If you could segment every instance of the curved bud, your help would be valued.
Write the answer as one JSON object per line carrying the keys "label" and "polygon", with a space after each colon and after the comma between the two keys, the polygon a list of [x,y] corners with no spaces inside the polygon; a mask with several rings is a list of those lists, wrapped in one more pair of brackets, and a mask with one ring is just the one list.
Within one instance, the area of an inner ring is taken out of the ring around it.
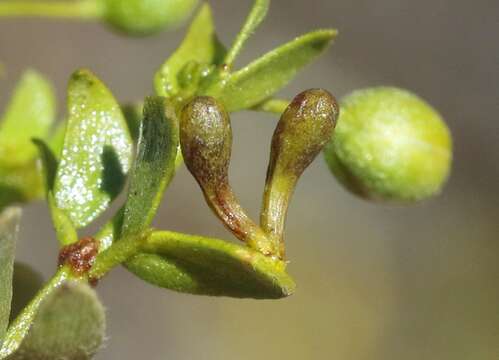
{"label": "curved bud", "polygon": [[342,112],[335,135],[325,149],[325,158],[331,170],[341,183],[354,193],[366,198],[380,200],[412,201],[423,199],[438,193],[449,175],[452,156],[451,136],[447,127],[439,114],[427,103],[415,95],[405,90],[391,87],[378,87],[356,91],[342,100]]}
{"label": "curved bud", "polygon": [[306,168],[308,167],[331,137],[335,126],[339,110],[336,100],[329,92],[321,89],[309,89],[297,95],[283,113],[273,135],[262,210],[261,217],[261,223],[265,232],[270,235],[274,242],[278,242],[283,252],[282,238],[286,214],[290,199],[298,179]]}
{"label": "curved bud", "polygon": [[231,232],[238,238],[264,254],[269,255],[275,253],[263,231],[248,217],[238,202],[229,183],[228,176],[232,142],[232,134],[229,116],[221,104],[211,97],[196,97],[184,106],[181,114],[180,127],[180,138],[181,148],[185,163],[188,169],[197,181],[201,188],[209,206]]}
{"label": "curved bud", "polygon": [[104,16],[106,21],[111,25],[121,31],[133,35],[145,35],[157,32],[165,28],[171,28],[179,25],[189,16],[197,4],[198,0],[102,0],[104,7]]}

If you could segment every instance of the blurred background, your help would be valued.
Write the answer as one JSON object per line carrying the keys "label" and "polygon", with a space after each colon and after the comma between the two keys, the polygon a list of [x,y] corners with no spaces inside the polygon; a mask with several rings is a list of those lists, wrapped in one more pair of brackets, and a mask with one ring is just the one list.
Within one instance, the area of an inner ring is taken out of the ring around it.
{"label": "blurred background", "polygon": [[[415,359],[463,360],[499,359],[499,156],[499,41],[499,1],[491,0],[464,1],[460,0],[273,0],[268,18],[249,43],[238,63],[242,65],[275,46],[309,30],[333,26],[341,31],[336,43],[318,62],[307,68],[281,95],[289,97],[308,87],[324,87],[340,97],[357,88],[385,84],[411,89],[440,110],[452,131],[455,144],[453,174],[441,196],[413,206],[398,206],[368,203],[349,194],[333,178],[320,157],[303,176],[290,209],[286,236],[289,270],[298,283],[297,293],[279,302],[189,296],[152,287],[122,269],[115,269],[97,288],[109,314],[107,346],[96,359],[303,359]],[[34,67],[55,81],[63,115],[66,80],[77,67],[88,67],[104,80],[121,102],[136,100],[152,92],[152,74],[182,39],[184,28],[143,39],[131,39],[114,34],[100,24],[57,21],[0,20],[0,59],[8,72],[0,82],[0,107],[4,106],[15,82],[26,67]],[[231,178],[240,200],[256,218],[259,211],[270,142],[276,119],[273,115],[245,112],[233,116],[234,143]],[[169,189],[155,223],[157,227],[232,239],[209,211],[194,180],[183,167]],[[53,273],[56,262],[56,241],[44,203],[26,207],[17,258],[33,265],[47,277]],[[250,9],[251,1],[212,0],[219,36],[228,45]]]}

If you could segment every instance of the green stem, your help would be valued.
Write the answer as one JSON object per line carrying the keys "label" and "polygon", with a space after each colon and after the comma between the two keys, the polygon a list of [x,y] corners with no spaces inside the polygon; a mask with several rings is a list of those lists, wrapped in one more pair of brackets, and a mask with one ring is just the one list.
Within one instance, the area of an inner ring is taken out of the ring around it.
{"label": "green stem", "polygon": [[143,242],[150,236],[150,232],[145,232],[147,233],[138,236],[128,237],[115,242],[107,249],[102,252],[96,257],[95,262],[88,274],[89,280],[99,280],[111,270],[115,267],[127,261],[139,253]]}
{"label": "green stem", "polygon": [[243,27],[237,36],[232,46],[228,52],[223,62],[229,70],[232,66],[238,54],[239,54],[248,38],[252,35],[255,30],[265,17],[267,13],[269,5],[269,0],[255,0],[254,4],[251,11],[248,16]]}
{"label": "green stem", "polygon": [[63,283],[66,279],[70,278],[70,272],[68,268],[64,267],[58,270],[51,280],[44,285],[44,286],[24,309],[9,327],[0,351],[0,360],[5,358],[17,350],[29,330],[29,326],[36,315],[39,307],[46,296],[47,296]]}
{"label": "green stem", "polygon": [[285,249],[284,244],[284,231],[288,208],[296,183],[297,179],[289,179],[287,178],[274,176],[274,177],[268,180],[265,186],[260,220],[260,224],[263,230],[271,240],[276,248],[278,248],[280,257],[284,258],[284,253]]}
{"label": "green stem", "polygon": [[103,8],[100,1],[94,0],[62,1],[20,1],[7,0],[0,2],[0,17],[38,17],[61,18],[84,19],[93,19],[100,18],[103,13]]}
{"label": "green stem", "polygon": [[281,115],[290,103],[290,101],[289,100],[281,99],[269,99],[253,107],[251,110],[258,111],[268,112],[276,114]]}

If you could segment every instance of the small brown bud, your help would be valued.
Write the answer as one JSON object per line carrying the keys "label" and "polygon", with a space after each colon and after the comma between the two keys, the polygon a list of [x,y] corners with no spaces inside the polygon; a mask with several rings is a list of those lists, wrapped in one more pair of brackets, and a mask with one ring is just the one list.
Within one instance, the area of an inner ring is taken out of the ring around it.
{"label": "small brown bud", "polygon": [[58,264],[61,266],[68,265],[76,275],[81,276],[87,273],[92,267],[95,261],[95,259],[98,253],[99,244],[93,237],[84,237],[77,242],[66,246],[61,249],[59,253]]}

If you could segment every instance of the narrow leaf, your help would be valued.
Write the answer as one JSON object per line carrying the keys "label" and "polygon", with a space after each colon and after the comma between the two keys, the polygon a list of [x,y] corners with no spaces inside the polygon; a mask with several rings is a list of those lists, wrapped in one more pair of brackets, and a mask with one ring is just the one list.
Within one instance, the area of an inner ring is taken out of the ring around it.
{"label": "narrow leaf", "polygon": [[[100,254],[89,276],[98,278],[103,275],[99,265],[109,268],[109,264],[125,263],[127,269],[143,280],[156,286],[180,292],[202,295],[223,296],[242,298],[275,299],[289,296],[294,292],[295,284],[293,280],[285,271],[286,263],[264,255],[247,247],[234,244],[218,239],[182,234],[166,231],[158,231],[143,237],[138,243],[125,240],[120,241]],[[117,233],[120,225],[119,217],[115,217],[114,223],[108,223],[96,237],[104,244],[110,244]],[[115,246],[120,247],[119,251],[112,251]]]}
{"label": "narrow leaf", "polygon": [[222,47],[215,33],[210,5],[206,2],[201,8],[192,23],[183,41],[177,50],[168,59],[161,67],[155,75],[154,84],[157,95],[170,96],[179,92],[179,84],[177,76],[187,63],[194,61],[201,64],[206,64],[210,65],[218,62],[221,58]]}
{"label": "narrow leaf", "polygon": [[235,40],[224,61],[224,63],[229,67],[231,67],[238,54],[239,54],[248,38],[253,34],[256,29],[261,23],[265,17],[268,11],[270,0],[255,0],[252,8],[241,30],[237,36]]}
{"label": "narrow leaf", "polygon": [[77,228],[87,225],[108,207],[109,203],[121,192],[125,182],[125,176],[130,166],[132,151],[132,141],[122,111],[111,93],[99,79],[88,70],[80,70],[72,75],[68,88],[68,117],[61,159],[55,180],[54,193],[57,207],[67,212],[69,217]]}
{"label": "narrow leaf", "polygon": [[136,158],[131,173],[129,193],[124,212],[124,218],[122,236],[126,236],[139,233],[146,229],[150,224],[157,210],[165,188],[173,177],[175,170],[175,162],[178,146],[178,124],[173,104],[165,98],[159,97],[151,97],[146,99]]}
{"label": "narrow leaf", "polygon": [[16,88],[5,113],[3,117],[3,121],[0,126],[0,158],[2,163],[11,165],[24,163],[32,159],[36,156],[37,149],[31,142],[31,138],[36,137],[42,138],[46,137],[55,118],[55,96],[51,85],[42,75],[32,70],[30,70],[24,73]]}
{"label": "narrow leaf", "polygon": [[282,261],[271,258],[249,248],[212,238],[182,234],[166,231],[157,231],[147,238],[144,250],[155,254],[141,254],[132,259],[126,266],[142,278],[158,286],[182,292],[204,295],[225,296],[248,298],[280,298],[288,296],[294,291],[295,285],[292,279],[285,271],[286,264]]}
{"label": "narrow leaf", "polygon": [[105,328],[105,316],[103,307],[94,291],[84,282],[68,281],[59,287],[42,302],[31,326],[28,334],[17,351],[7,359],[12,360],[27,360],[36,359],[40,360],[71,359],[80,360],[91,359],[100,347],[104,338]]}
{"label": "narrow leaf", "polygon": [[0,344],[1,346],[9,321],[12,296],[12,288],[13,270],[15,254],[15,246],[18,234],[21,211],[19,208],[7,208],[0,216]]}
{"label": "narrow leaf", "polygon": [[291,81],[300,69],[309,63],[325,50],[337,34],[336,30],[318,30],[304,35],[266,54],[242,69],[229,75],[226,81],[217,83],[206,91],[206,95],[213,96],[224,103],[228,111],[236,111],[250,108],[260,103],[273,95]]}

